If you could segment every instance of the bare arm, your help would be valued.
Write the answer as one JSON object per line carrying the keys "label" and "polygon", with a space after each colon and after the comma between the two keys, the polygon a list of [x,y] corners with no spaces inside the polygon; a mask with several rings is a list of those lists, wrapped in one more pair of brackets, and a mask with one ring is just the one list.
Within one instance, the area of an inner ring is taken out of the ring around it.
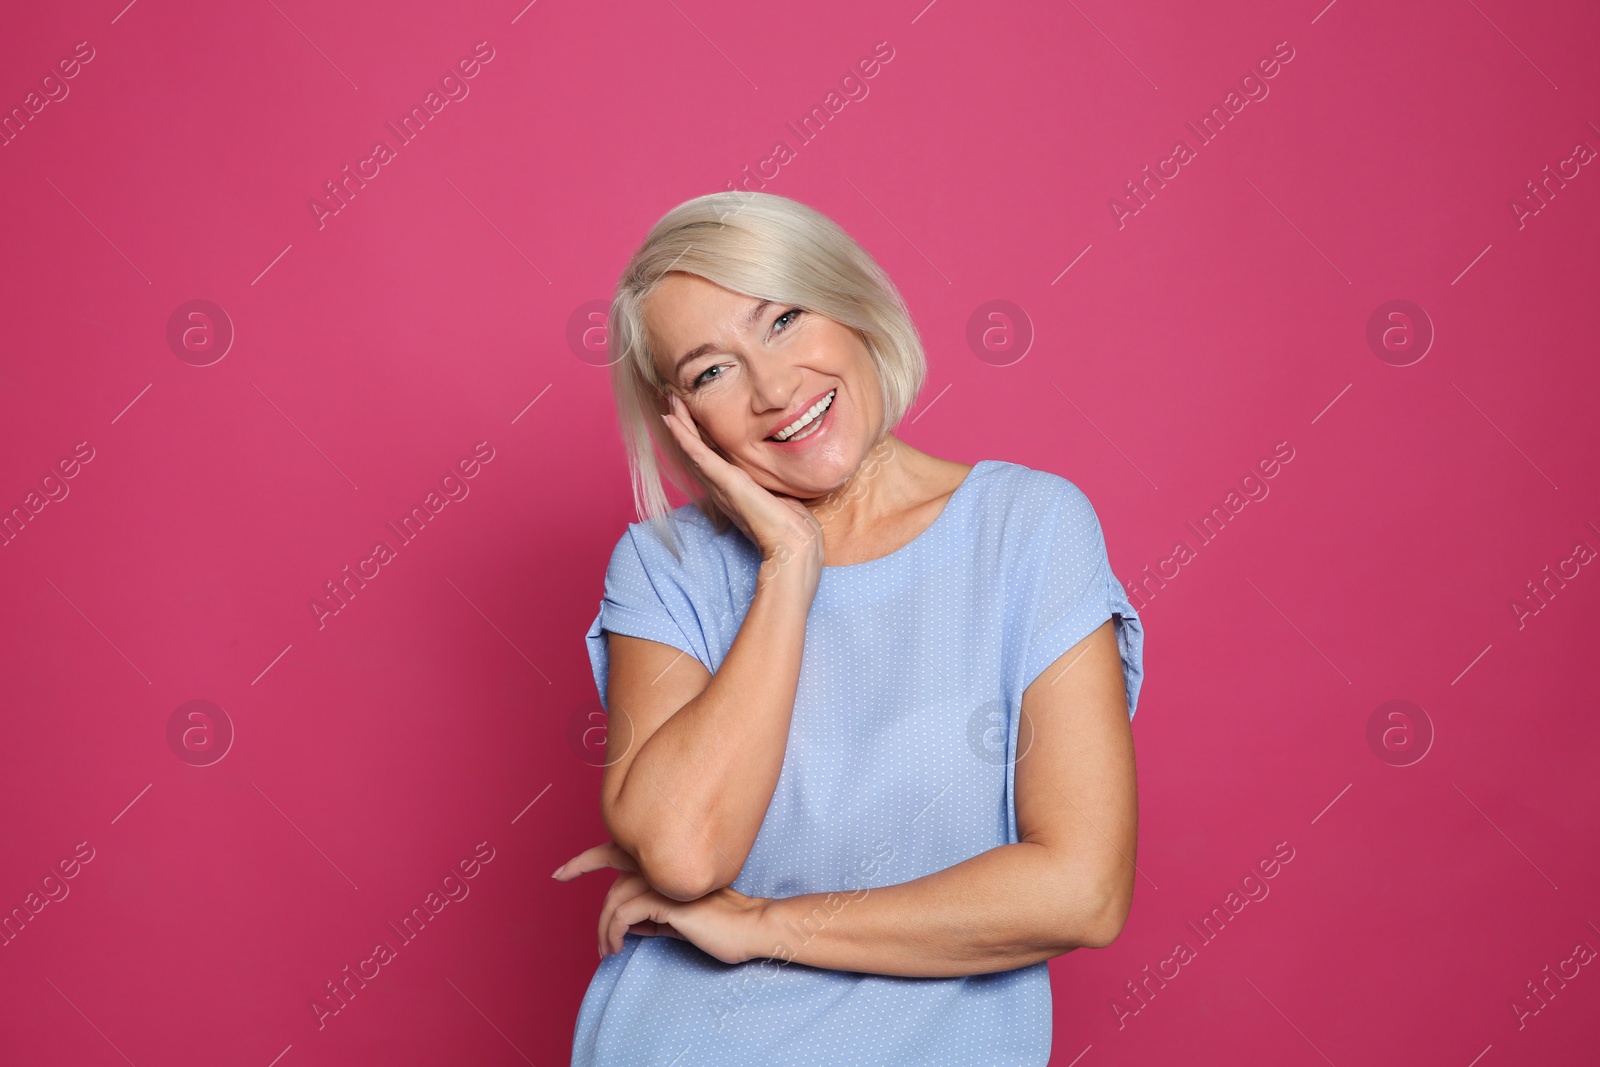
{"label": "bare arm", "polygon": [[1023,714],[1034,729],[1033,743],[1016,767],[1016,800],[1020,842],[997,847],[953,866],[903,884],[844,893],[810,894],[765,902],[754,922],[748,952],[825,968],[907,976],[951,976],[994,972],[1026,966],[1080,947],[1105,947],[1119,935],[1132,901],[1137,829],[1134,753],[1119,651],[1110,619],[1044,671],[1023,695]]}
{"label": "bare arm", "polygon": [[719,670],[713,675],[695,658],[662,643],[610,633],[608,764],[602,786],[602,815],[613,840],[637,859],[647,881],[665,896],[688,901],[732,883],[743,866],[765,816],[782,767],[797,686],[811,593],[799,568],[772,567],[758,585],[747,614]]}

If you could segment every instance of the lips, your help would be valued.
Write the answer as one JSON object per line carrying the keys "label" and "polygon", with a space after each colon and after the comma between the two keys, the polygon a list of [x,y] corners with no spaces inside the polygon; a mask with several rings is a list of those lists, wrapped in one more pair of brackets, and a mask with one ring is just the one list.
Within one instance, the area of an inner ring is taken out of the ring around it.
{"label": "lips", "polygon": [[[792,425],[831,393],[835,392],[836,386],[822,391],[802,403],[776,423],[765,439],[772,443],[781,444],[788,442],[775,439],[775,435]],[[817,415],[817,420],[825,417],[832,404],[827,409]],[[808,424],[800,432],[810,428],[812,424]],[[794,440],[793,436],[787,440]],[[836,395],[833,401],[837,401]]]}

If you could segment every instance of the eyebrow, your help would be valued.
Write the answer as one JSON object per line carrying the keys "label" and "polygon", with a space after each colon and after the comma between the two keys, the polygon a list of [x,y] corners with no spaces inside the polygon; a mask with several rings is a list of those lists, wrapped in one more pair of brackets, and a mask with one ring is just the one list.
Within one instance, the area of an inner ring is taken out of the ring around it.
{"label": "eyebrow", "polygon": [[[673,370],[675,375],[681,374],[683,367],[690,362],[715,350],[718,346],[714,343],[707,342],[699,345],[682,356],[677,360]],[[741,325],[741,332],[748,331],[764,311],[773,305],[772,301],[762,300],[751,309]]]}

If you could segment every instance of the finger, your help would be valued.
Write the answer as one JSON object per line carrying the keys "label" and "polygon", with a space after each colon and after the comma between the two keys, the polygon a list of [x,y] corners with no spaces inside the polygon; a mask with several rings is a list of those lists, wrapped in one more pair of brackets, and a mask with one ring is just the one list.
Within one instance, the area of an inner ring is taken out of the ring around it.
{"label": "finger", "polygon": [[642,921],[671,922],[676,903],[652,890],[620,903],[613,912],[606,939],[606,943],[612,952],[621,952],[624,935],[631,926]]}
{"label": "finger", "polygon": [[635,858],[612,840],[591,848],[570,859],[555,871],[552,876],[558,880],[567,881],[589,872],[609,867],[619,870],[638,873],[639,869]]}
{"label": "finger", "polygon": [[667,417],[675,437],[691,460],[710,478],[720,486],[727,471],[736,469],[706,443],[692,414],[677,393],[668,393],[671,412]]}
{"label": "finger", "polygon": [[624,873],[612,885],[603,903],[598,920],[597,930],[598,946],[602,957],[606,954],[607,932],[611,927],[613,917],[618,907],[624,902],[645,892],[651,891],[651,887],[642,875]]}

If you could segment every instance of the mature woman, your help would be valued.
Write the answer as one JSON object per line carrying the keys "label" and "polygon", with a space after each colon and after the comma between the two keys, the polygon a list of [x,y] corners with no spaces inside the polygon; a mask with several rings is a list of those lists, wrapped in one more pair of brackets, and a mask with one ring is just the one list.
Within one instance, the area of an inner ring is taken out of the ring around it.
{"label": "mature woman", "polygon": [[[598,922],[601,961],[576,1019],[574,1065],[932,1064],[1045,1065],[1052,1024],[1047,960],[1080,947],[1106,947],[1120,932],[1131,904],[1137,819],[1131,721],[1142,676],[1143,627],[1111,570],[1097,515],[1070,480],[999,459],[964,465],[916,450],[891,434],[925,380],[924,354],[900,295],[882,270],[840,227],[807,206],[770,194],[720,193],[684,202],[657,223],[622,275],[610,314],[612,373],[640,517],[616,543],[587,648],[610,722],[601,811],[611,838],[558,868],[559,880],[607,867],[619,870]],[[692,503],[669,510],[655,449]]]}

